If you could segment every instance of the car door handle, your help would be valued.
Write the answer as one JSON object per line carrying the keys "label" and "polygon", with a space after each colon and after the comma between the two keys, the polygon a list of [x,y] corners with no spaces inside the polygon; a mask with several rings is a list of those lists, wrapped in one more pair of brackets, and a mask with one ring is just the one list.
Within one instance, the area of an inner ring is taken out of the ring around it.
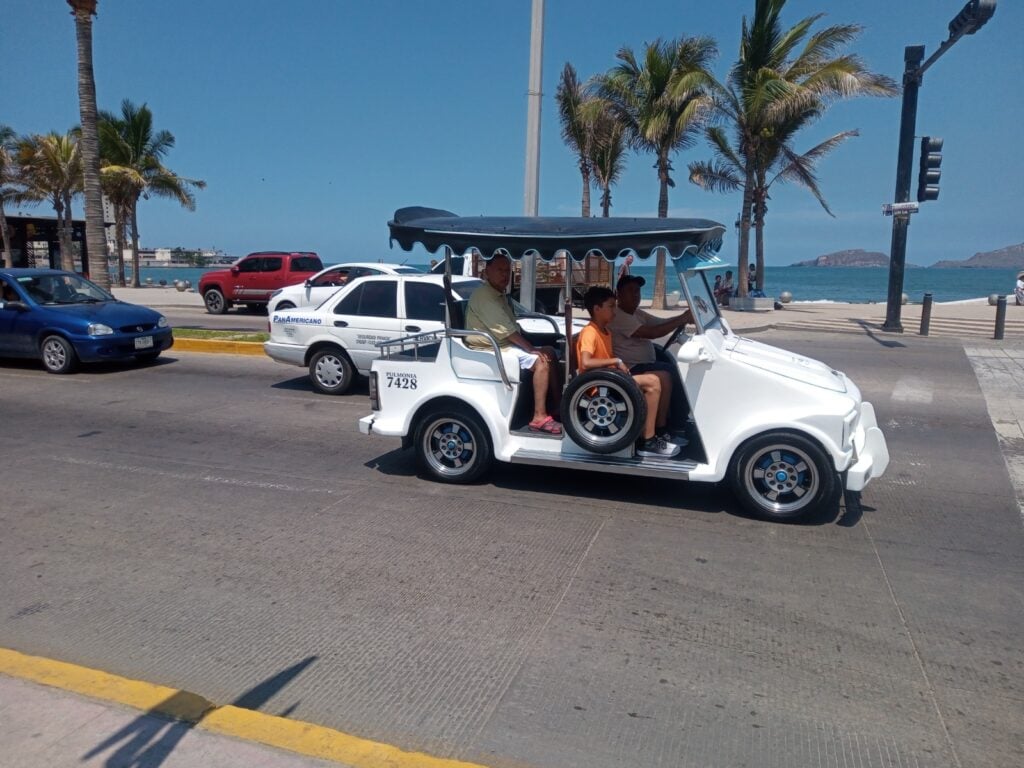
{"label": "car door handle", "polygon": [[332,324],[336,327],[346,327],[349,325],[347,321],[339,320],[337,320]]}
{"label": "car door handle", "polygon": [[417,332],[421,331],[421,327],[420,326],[412,325],[407,325],[406,327],[405,325],[405,330],[411,332]]}

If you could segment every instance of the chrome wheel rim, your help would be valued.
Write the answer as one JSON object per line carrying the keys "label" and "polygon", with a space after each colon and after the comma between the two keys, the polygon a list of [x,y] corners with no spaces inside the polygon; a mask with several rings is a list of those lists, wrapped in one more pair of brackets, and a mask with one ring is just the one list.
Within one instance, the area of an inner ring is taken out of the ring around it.
{"label": "chrome wheel rim", "polygon": [[613,436],[630,426],[631,418],[628,395],[624,389],[611,382],[604,382],[582,390],[574,400],[569,417],[580,431],[598,439]]}
{"label": "chrome wheel rim", "polygon": [[223,306],[223,299],[220,294],[214,291],[211,291],[206,294],[205,298],[207,307],[212,310],[217,311]]}
{"label": "chrome wheel rim", "polygon": [[447,418],[443,418],[430,423],[424,433],[423,454],[433,470],[440,475],[457,476],[467,473],[472,469],[477,459],[477,446],[473,434],[466,424],[458,420]]}
{"label": "chrome wheel rim", "polygon": [[815,499],[820,485],[820,479],[814,462],[806,453],[790,445],[782,443],[768,446],[759,451],[747,461],[742,469],[744,484],[749,495],[765,510],[774,514],[788,514],[802,509]]}
{"label": "chrome wheel rim", "polygon": [[44,363],[47,368],[51,370],[58,370],[64,367],[67,362],[67,350],[61,342],[53,339],[50,339],[45,342],[42,350]]}

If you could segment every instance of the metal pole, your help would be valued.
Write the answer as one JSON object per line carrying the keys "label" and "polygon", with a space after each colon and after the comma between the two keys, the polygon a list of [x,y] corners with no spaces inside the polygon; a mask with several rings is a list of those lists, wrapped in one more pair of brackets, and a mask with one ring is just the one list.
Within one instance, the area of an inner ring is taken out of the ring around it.
{"label": "metal pole", "polygon": [[1007,300],[1005,295],[1000,295],[997,301],[994,340],[1004,340]]}
{"label": "metal pole", "polygon": [[[914,138],[920,77],[919,66],[924,56],[924,46],[906,46],[905,51],[905,70],[903,80],[903,97],[899,139],[895,203],[909,202],[913,159]],[[889,276],[886,319],[882,330],[902,333],[901,310],[906,252],[907,230],[910,219],[909,215],[903,216],[894,215],[890,255]]]}
{"label": "metal pole", "polygon": [[[524,182],[524,216],[538,216],[540,152],[540,135],[542,92],[543,21],[544,13],[544,0],[533,0],[531,22],[531,40],[528,97],[528,115],[526,145],[526,160]],[[533,311],[535,307],[536,279],[536,256],[525,256],[522,260],[519,301],[529,310]]]}
{"label": "metal pole", "polygon": [[930,327],[930,319],[932,307],[933,297],[932,293],[925,293],[923,301],[919,335],[928,336]]}

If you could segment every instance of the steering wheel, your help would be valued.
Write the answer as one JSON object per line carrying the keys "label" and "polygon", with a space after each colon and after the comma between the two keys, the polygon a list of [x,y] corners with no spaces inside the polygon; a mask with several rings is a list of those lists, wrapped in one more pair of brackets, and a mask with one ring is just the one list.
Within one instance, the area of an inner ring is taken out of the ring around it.
{"label": "steering wheel", "polygon": [[678,340],[681,335],[685,332],[686,324],[684,324],[677,327],[672,333],[666,341],[663,348],[667,349]]}

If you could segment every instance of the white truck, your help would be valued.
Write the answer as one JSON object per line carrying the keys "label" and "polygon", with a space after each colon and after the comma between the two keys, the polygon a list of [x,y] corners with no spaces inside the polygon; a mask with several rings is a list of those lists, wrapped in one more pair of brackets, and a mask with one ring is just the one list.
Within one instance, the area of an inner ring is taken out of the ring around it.
{"label": "white truck", "polygon": [[[723,265],[714,255],[721,242],[723,225],[703,220],[628,220],[594,226],[592,219],[559,220],[561,247],[612,252],[626,246],[642,256],[659,246],[668,249],[696,324],[692,333],[679,329],[658,352],[659,359],[671,363],[674,373],[673,428],[683,432],[690,442],[676,458],[638,457],[635,446],[644,418],[644,400],[631,377],[614,371],[592,371],[568,378],[561,402],[562,436],[539,434],[526,429],[532,410],[532,391],[520,370],[506,367],[496,341],[488,351],[467,347],[465,337],[480,334],[460,327],[458,306],[448,307],[446,329],[382,343],[382,355],[372,363],[370,377],[371,413],[359,421],[361,433],[401,438],[404,445],[413,447],[427,473],[441,482],[472,482],[496,461],[702,482],[727,481],[742,504],[754,514],[773,519],[797,519],[836,505],[841,488],[857,493],[886,470],[890,456],[872,406],[848,377],[826,364],[734,334],[720,313],[705,275],[706,269]],[[522,256],[525,243],[556,245],[538,219],[464,219],[426,209],[401,209],[391,223],[392,238],[408,249],[414,242],[463,253],[468,245]]]}

